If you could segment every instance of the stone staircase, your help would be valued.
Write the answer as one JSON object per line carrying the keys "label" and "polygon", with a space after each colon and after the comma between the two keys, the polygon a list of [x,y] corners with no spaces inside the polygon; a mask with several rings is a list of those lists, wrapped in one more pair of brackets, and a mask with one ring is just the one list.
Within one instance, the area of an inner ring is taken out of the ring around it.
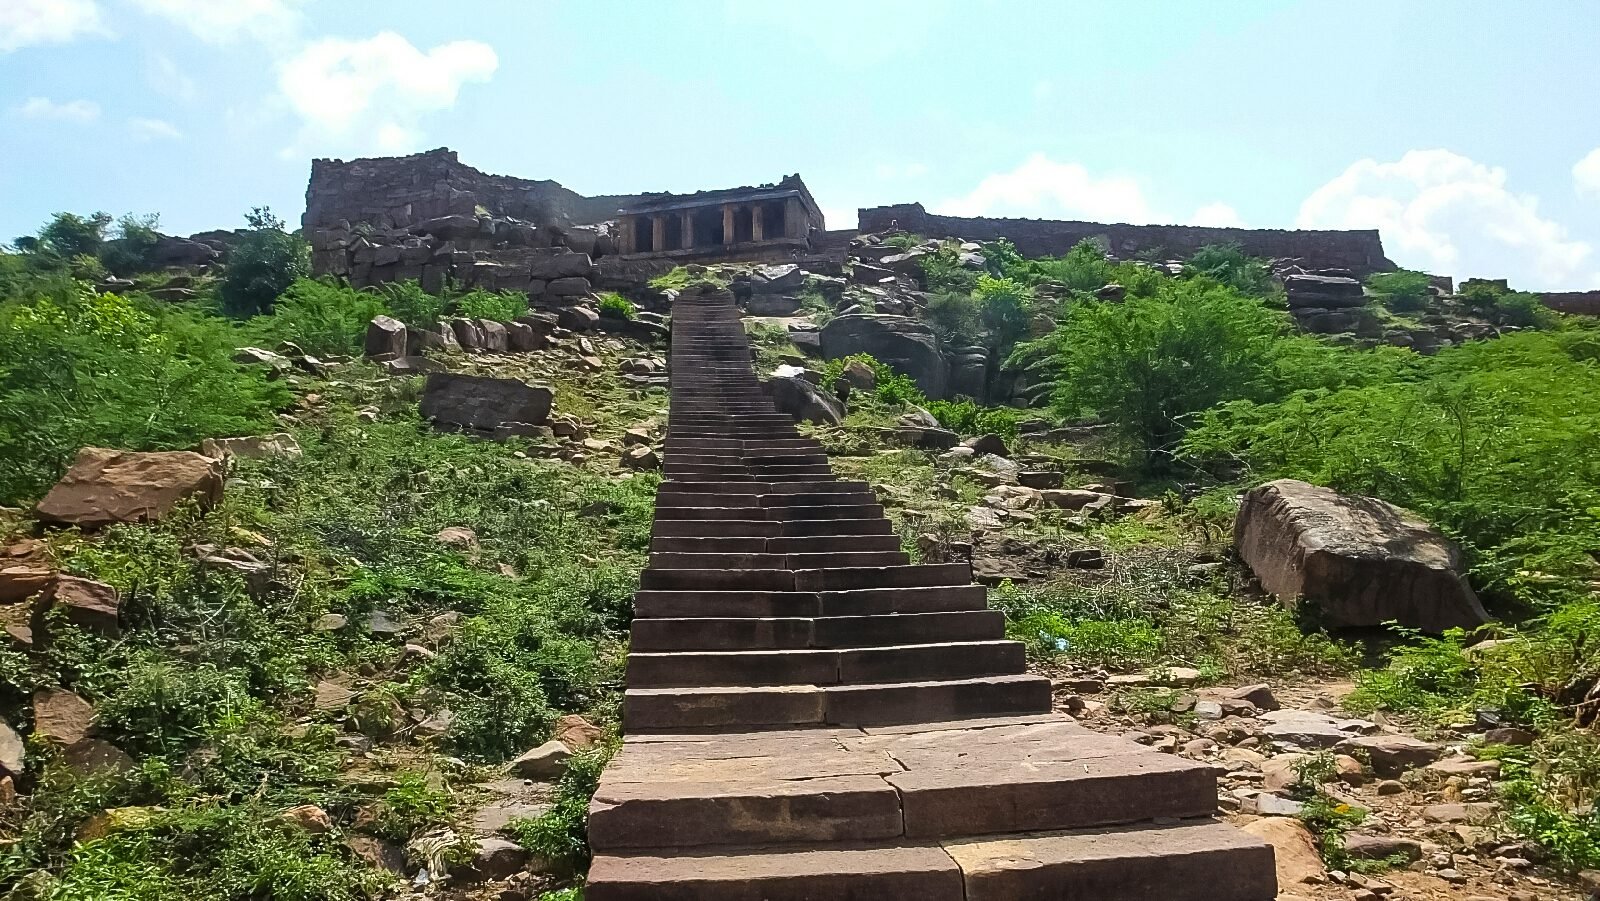
{"label": "stone staircase", "polygon": [[798,435],[791,417],[774,412],[752,372],[749,346],[730,293],[680,295],[673,310],[671,406],[650,561],[636,599],[624,710],[627,736],[589,807],[589,840],[595,855],[585,895],[591,901],[818,901],[836,899],[1166,901],[1270,901],[1276,894],[1272,849],[1215,820],[1216,774],[1210,767],[1086,729],[1052,712],[1049,680],[1025,673],[1023,646],[1004,638],[1003,614],[991,610],[965,564],[911,565],[868,485],[834,478],[818,442]]}

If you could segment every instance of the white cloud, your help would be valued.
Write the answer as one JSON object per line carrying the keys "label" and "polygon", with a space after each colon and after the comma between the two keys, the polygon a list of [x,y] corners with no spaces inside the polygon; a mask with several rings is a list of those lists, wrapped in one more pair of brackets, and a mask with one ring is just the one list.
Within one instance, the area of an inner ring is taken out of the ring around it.
{"label": "white cloud", "polygon": [[881,180],[908,179],[916,179],[931,173],[931,168],[928,164],[920,162],[912,162],[903,164],[883,163],[877,165],[874,170],[876,177]]}
{"label": "white cloud", "polygon": [[1576,188],[1579,194],[1591,194],[1600,198],[1600,148],[1597,148],[1575,164],[1572,171]]}
{"label": "white cloud", "polygon": [[189,77],[166,55],[157,53],[149,59],[146,71],[148,81],[157,91],[185,103],[193,102],[197,95],[197,88],[193,80]]}
{"label": "white cloud", "polygon": [[6,53],[33,45],[68,42],[81,35],[95,34],[106,35],[100,8],[94,0],[4,0],[0,5],[0,53]]}
{"label": "white cloud", "polygon": [[1151,221],[1151,209],[1137,180],[1123,175],[1094,176],[1082,164],[1054,162],[1042,154],[1034,154],[1012,171],[987,175],[968,195],[947,200],[938,205],[937,212],[956,216],[997,216],[1074,217],[1103,222],[1145,223]]}
{"label": "white cloud", "polygon": [[203,41],[216,44],[226,44],[244,36],[269,43],[289,39],[298,30],[300,18],[297,8],[304,0],[134,0],[135,5],[147,13],[165,18],[185,28]]}
{"label": "white cloud", "polygon": [[1533,289],[1555,289],[1576,285],[1594,248],[1584,241],[1569,238],[1566,227],[1539,215],[1537,197],[1510,192],[1505,169],[1487,166],[1445,149],[1409,151],[1396,162],[1362,159],[1306,198],[1296,223],[1300,228],[1378,228],[1389,256],[1404,266],[1460,277],[1508,277],[1515,286]]}
{"label": "white cloud", "polygon": [[1186,224],[1197,226],[1243,228],[1247,226],[1237,211],[1230,205],[1220,202],[1215,202],[1199,207]]}
{"label": "white cloud", "polygon": [[488,81],[499,66],[493,48],[477,41],[457,41],[437,46],[424,53],[398,34],[386,31],[364,40],[329,38],[311,44],[279,66],[279,89],[303,124],[297,145],[289,152],[333,151],[400,153],[414,150],[422,137],[418,127],[423,114],[452,107],[465,83]]}
{"label": "white cloud", "polygon": [[129,120],[128,126],[136,140],[149,141],[165,139],[171,140],[182,138],[182,133],[174,126],[165,120],[135,117]]}
{"label": "white cloud", "polygon": [[30,98],[14,110],[19,115],[27,119],[55,120],[86,124],[99,118],[101,110],[96,103],[86,100],[75,100],[59,103],[44,97],[35,96]]}

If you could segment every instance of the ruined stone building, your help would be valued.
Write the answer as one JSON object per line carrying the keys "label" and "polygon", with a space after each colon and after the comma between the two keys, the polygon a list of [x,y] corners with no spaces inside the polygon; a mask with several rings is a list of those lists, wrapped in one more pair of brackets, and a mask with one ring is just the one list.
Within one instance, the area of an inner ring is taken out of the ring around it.
{"label": "ruined stone building", "polygon": [[826,230],[822,213],[798,174],[788,176],[775,185],[706,191],[688,195],[657,194],[643,197],[621,209],[615,233],[619,251],[625,255],[651,255],[676,259],[711,257],[719,259],[769,259],[790,252],[809,253],[813,237]]}

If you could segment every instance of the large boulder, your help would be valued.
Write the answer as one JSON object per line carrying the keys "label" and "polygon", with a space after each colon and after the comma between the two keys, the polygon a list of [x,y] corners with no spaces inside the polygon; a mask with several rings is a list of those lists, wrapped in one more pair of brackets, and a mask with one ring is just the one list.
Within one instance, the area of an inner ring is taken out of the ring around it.
{"label": "large boulder", "polygon": [[385,315],[380,315],[371,320],[366,331],[364,342],[364,354],[369,357],[387,359],[405,356],[407,351],[407,328],[401,321]]}
{"label": "large boulder", "polygon": [[90,529],[116,524],[159,520],[182,502],[193,500],[208,510],[222,499],[223,481],[218,462],[199,453],[186,451],[138,452],[89,447],[81,449],[68,471],[39,503],[36,512],[41,521]]}
{"label": "large boulder", "polygon": [[820,346],[825,359],[836,359],[859,353],[866,353],[913,379],[924,394],[933,399],[944,398],[948,382],[948,364],[939,350],[937,338],[931,328],[922,321],[909,317],[879,314],[851,314],[834,318],[820,330]]}
{"label": "large boulder", "polygon": [[507,423],[542,424],[547,420],[554,393],[549,387],[530,385],[519,380],[476,376],[436,371],[428,375],[420,405],[420,415],[439,424],[470,430],[490,432]]}
{"label": "large boulder", "polygon": [[839,402],[806,379],[794,376],[775,376],[764,383],[764,388],[771,397],[778,412],[790,414],[800,420],[820,424],[839,425],[843,419],[843,411]]}
{"label": "large boulder", "polygon": [[1466,580],[1459,548],[1417,516],[1379,499],[1344,494],[1296,480],[1283,479],[1261,485],[1246,494],[1235,522],[1235,540],[1240,556],[1250,566],[1265,589],[1285,600],[1300,599],[1316,604],[1325,623],[1334,626],[1373,626],[1393,621],[1403,626],[1436,633],[1452,627],[1476,627],[1490,619]]}
{"label": "large boulder", "polygon": [[1284,281],[1288,305],[1292,308],[1312,307],[1321,308],[1351,308],[1365,305],[1366,299],[1361,283],[1354,278],[1301,274],[1285,276]]}
{"label": "large boulder", "polygon": [[548,281],[570,278],[588,279],[594,270],[593,260],[588,253],[581,253],[562,248],[554,248],[538,251],[532,256],[529,273],[533,279]]}

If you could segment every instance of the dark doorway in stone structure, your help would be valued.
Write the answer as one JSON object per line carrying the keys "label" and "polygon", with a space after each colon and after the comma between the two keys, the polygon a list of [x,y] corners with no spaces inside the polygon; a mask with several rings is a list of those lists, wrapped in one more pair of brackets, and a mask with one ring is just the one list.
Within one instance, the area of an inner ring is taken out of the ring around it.
{"label": "dark doorway in stone structure", "polygon": [[639,216],[634,219],[634,251],[641,253],[653,252],[657,249],[653,247],[653,222],[651,218],[646,216]]}
{"label": "dark doorway in stone structure", "polygon": [[669,215],[665,220],[665,236],[664,245],[660,250],[670,250],[683,249],[685,245],[682,224],[682,217],[677,215]]}
{"label": "dark doorway in stone structure", "polygon": [[694,210],[692,216],[693,234],[693,244],[697,247],[708,247],[722,245],[724,241],[723,214],[720,207],[708,207]]}
{"label": "dark doorway in stone structure", "polygon": [[734,208],[733,214],[734,232],[733,243],[741,243],[754,241],[753,220],[753,209],[748,206],[742,205]]}
{"label": "dark doorway in stone structure", "polygon": [[785,204],[780,201],[763,203],[758,210],[762,221],[762,229],[763,239],[768,240],[785,237],[786,231]]}

